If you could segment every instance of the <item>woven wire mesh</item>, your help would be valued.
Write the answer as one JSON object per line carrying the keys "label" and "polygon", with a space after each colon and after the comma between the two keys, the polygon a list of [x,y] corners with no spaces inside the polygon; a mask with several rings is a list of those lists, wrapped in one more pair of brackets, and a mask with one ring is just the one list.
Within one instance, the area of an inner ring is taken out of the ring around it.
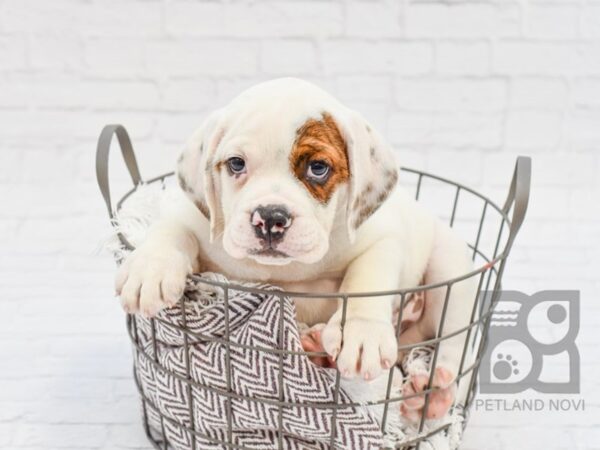
{"label": "woven wire mesh", "polygon": [[[283,395],[283,358],[293,352],[283,347],[283,311],[285,297],[309,299],[327,297],[341,300],[342,308],[341,328],[343,333],[348,303],[354,296],[375,298],[392,295],[400,296],[400,310],[395,327],[399,337],[404,306],[411,295],[437,289],[445,289],[443,310],[436,336],[426,341],[400,346],[400,350],[429,346],[434,347],[429,372],[435,373],[441,343],[459,335],[465,338],[456,382],[464,391],[464,397],[457,396],[451,409],[459,407],[464,415],[463,428],[476,391],[476,378],[486,343],[491,316],[500,291],[502,276],[511,247],[525,214],[529,191],[529,161],[523,174],[518,173],[520,157],[505,205],[501,207],[485,196],[461,184],[428,173],[406,168],[401,169],[401,178],[404,189],[411,189],[418,201],[424,203],[463,237],[471,250],[474,269],[470,272],[443,282],[392,291],[352,294],[293,293],[260,289],[205,279],[197,275],[192,276],[194,281],[222,291],[225,315],[225,333],[223,337],[204,336],[187,329],[185,309],[186,296],[181,299],[181,326],[158,318],[150,319],[151,333],[151,351],[141,345],[138,333],[138,319],[132,315],[127,316],[127,327],[135,352],[134,377],[142,402],[143,422],[148,439],[156,449],[172,449],[165,428],[169,427],[189,436],[192,450],[200,449],[197,439],[220,445],[224,449],[251,449],[235,443],[233,436],[232,400],[270,404],[278,408],[277,449],[284,450],[283,410],[287,408],[317,408],[330,410],[333,424],[340,409],[370,405],[384,405],[381,428],[385,435],[390,408],[398,408],[401,402],[412,396],[425,396],[425,401],[418,429],[418,437],[401,443],[396,448],[419,448],[424,440],[435,434],[444,432],[450,424],[425,428],[425,419],[430,403],[430,395],[437,390],[430,381],[426,389],[410,396],[392,395],[393,370],[389,371],[385,397],[365,403],[339,402],[340,372],[336,371],[333,403],[298,403],[285,401]],[[230,338],[229,301],[231,292],[275,294],[280,302],[278,349],[253,347],[254,350],[276,354],[279,362],[278,373],[279,399],[245,396],[235,393],[232,389],[230,350],[235,346],[243,348],[241,344],[232,342]],[[154,369],[183,383],[189,400],[187,404],[190,421],[189,425],[178,422],[163,413],[144,391],[138,372],[139,361],[150,364]],[[226,390],[193,380],[191,374],[190,339],[205,342],[217,340],[227,347],[225,366]],[[99,184],[112,219],[113,215],[108,188],[106,168],[110,138],[114,132],[118,136],[122,151],[136,187],[132,189],[117,203],[116,210],[135,192],[141,181],[127,134],[121,126],[107,126],[99,143],[97,164]],[[227,430],[222,440],[198,432],[192,390],[209,391],[225,398]],[[452,286],[467,280],[476,280],[477,290],[468,325],[444,334],[445,319]],[[158,325],[172,328],[183,334],[186,375],[182,375],[170,370],[159,361],[156,329]],[[161,183],[174,174],[168,173],[145,182],[145,184]],[[336,429],[332,425],[329,440],[330,449],[336,449]],[[126,237],[119,234],[119,238],[125,247],[132,248]],[[327,356],[318,352],[299,352],[307,356]],[[520,216],[511,223],[511,209]],[[518,193],[520,180],[527,187]],[[151,414],[155,423],[161,424],[151,428]],[[101,140],[108,135],[108,143]]]}
{"label": "woven wire mesh", "polygon": [[[436,193],[430,197],[436,201],[430,207],[439,208],[442,190],[451,189],[453,198],[444,217],[452,228],[462,226],[462,234],[471,227],[474,232],[468,243],[471,250],[475,268],[472,272],[445,282],[394,291],[400,298],[400,313],[395,327],[399,334],[403,308],[409,295],[440,287],[446,290],[442,317],[436,337],[427,341],[401,346],[400,351],[430,345],[435,347],[430,372],[435,371],[440,343],[458,334],[466,334],[456,383],[468,383],[467,397],[464,401],[465,410],[469,408],[475,391],[476,379],[475,374],[479,366],[496,294],[500,288],[501,275],[509,252],[499,250],[505,247],[510,223],[507,213],[489,199],[462,185],[425,173],[409,169],[402,169],[406,179],[413,178],[414,197],[423,202],[429,183]],[[192,380],[190,375],[189,340],[190,331],[186,329],[186,314],[181,314],[182,328],[158,318],[151,319],[152,331],[153,357],[139,345],[135,316],[128,316],[127,324],[137,357],[147,358],[156,370],[165,371],[186,385],[190,418],[194,418],[192,389],[212,389],[207,386]],[[175,421],[161,412],[146,395],[141,387],[139,378],[134,367],[134,375],[142,400],[146,433],[155,448],[164,449],[170,448],[164,429],[166,421],[191,435],[219,444],[226,448],[244,449],[249,447],[234,444],[231,415],[231,401],[234,396],[252,402],[268,401],[260,398],[240,396],[232,393],[231,386],[232,379],[229,357],[227,357],[225,374],[228,389],[219,393],[227,398],[227,440],[218,440],[196,432],[194,419],[189,427]],[[469,325],[451,334],[443,334],[445,314],[452,286],[468,278],[476,278],[478,287]],[[161,321],[162,326],[178,328],[184,334],[185,360],[188,376],[183,378],[161,365],[158,359],[157,342],[155,330],[157,321]],[[330,408],[334,422],[339,408],[358,406],[358,403],[337,403],[340,386],[340,375],[337,371],[334,402],[330,404],[305,405],[289,402],[268,400],[277,405],[280,411],[279,448],[285,449],[282,439],[285,433],[281,426],[284,408],[303,406],[308,407]],[[381,426],[385,434],[389,407],[397,407],[407,396],[391,396],[393,371],[389,371],[386,396],[368,403],[372,405],[384,404],[384,411]],[[227,313],[230,290],[260,292],[261,290],[207,280],[195,275],[195,281],[222,289]],[[402,446],[419,448],[420,442],[435,433],[443,432],[449,425],[445,424],[427,432],[410,442],[404,442]],[[296,298],[322,298],[324,294],[289,293],[268,291],[268,295],[278,295],[283,312],[283,300],[286,295]],[[418,426],[419,432],[423,431],[431,393],[437,389],[430,385],[422,393],[412,394],[425,396],[424,412]],[[348,301],[353,295],[325,295],[329,297],[341,299],[342,305],[342,331],[345,324]],[[158,414],[161,425],[159,430],[150,430],[147,408]],[[283,356],[291,353],[280,345],[279,352],[279,385],[283,385]],[[234,345],[229,338],[229,318],[226,314],[224,344],[228,346]],[[478,218],[474,220],[472,208],[473,199],[480,203]],[[335,448],[335,428],[331,428],[330,447]],[[370,294],[361,294],[361,297],[378,297],[385,293],[377,292]],[[326,356],[318,352],[306,352],[307,356]],[[468,209],[461,208],[461,201],[471,203]],[[212,340],[208,338],[192,333],[196,339]],[[475,353],[471,361],[468,355],[470,350]],[[163,176],[150,182],[164,181]],[[274,352],[273,348],[259,350]],[[278,329],[283,332],[282,324]]]}

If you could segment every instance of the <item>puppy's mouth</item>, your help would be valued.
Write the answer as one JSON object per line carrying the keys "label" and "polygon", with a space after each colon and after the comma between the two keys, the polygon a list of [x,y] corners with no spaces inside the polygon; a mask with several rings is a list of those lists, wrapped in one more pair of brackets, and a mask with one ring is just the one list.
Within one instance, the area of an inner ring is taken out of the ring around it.
{"label": "puppy's mouth", "polygon": [[329,235],[315,218],[296,214],[293,219],[293,224],[282,221],[283,225],[276,223],[266,223],[261,215],[261,221],[250,222],[246,212],[233,216],[231,223],[226,225],[223,240],[224,250],[231,256],[236,259],[242,260],[247,258],[261,265],[269,266],[274,265],[285,265],[295,262],[306,264],[312,264],[322,259],[328,249]]}
{"label": "puppy's mouth", "polygon": [[250,250],[248,254],[255,256],[261,256],[279,258],[289,258],[289,255],[281,251],[271,247],[266,248]]}
{"label": "puppy's mouth", "polygon": [[267,265],[274,265],[279,266],[288,264],[294,260],[294,258],[284,252],[272,247],[266,247],[259,249],[252,249],[247,252],[248,256],[253,259],[260,264]]}

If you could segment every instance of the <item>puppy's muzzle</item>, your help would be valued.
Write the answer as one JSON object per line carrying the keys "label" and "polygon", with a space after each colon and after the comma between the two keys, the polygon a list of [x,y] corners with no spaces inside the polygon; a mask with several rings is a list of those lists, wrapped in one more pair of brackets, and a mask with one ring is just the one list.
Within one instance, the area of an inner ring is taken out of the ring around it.
{"label": "puppy's muzzle", "polygon": [[285,233],[292,223],[292,217],[288,210],[283,205],[267,205],[257,207],[252,213],[250,219],[255,231],[257,237],[264,242],[265,246],[270,247],[275,243],[282,240]]}

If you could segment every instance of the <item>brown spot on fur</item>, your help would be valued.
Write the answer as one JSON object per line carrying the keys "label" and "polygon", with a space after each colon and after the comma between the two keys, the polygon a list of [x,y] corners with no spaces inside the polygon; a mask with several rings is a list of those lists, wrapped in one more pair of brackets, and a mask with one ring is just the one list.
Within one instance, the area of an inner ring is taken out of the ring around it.
{"label": "brown spot on fur", "polygon": [[194,204],[207,219],[210,219],[210,213],[207,204],[203,201],[205,200],[195,200]]}
{"label": "brown spot on fur", "polygon": [[390,170],[387,175],[388,179],[386,184],[384,188],[385,191],[389,193],[393,188],[396,184],[398,179],[398,175],[397,171],[393,170]]}
{"label": "brown spot on fur", "polygon": [[215,172],[220,172],[223,167],[226,166],[226,162],[224,161],[219,161],[216,163],[215,163],[211,160],[209,164],[207,166],[207,170],[209,171],[211,170],[210,166]]}
{"label": "brown spot on fur", "polygon": [[182,190],[188,194],[193,198],[195,206],[199,209],[202,214],[208,219],[210,218],[209,210],[204,200],[195,198],[194,191],[181,174],[178,174],[178,182]]}
{"label": "brown spot on fur", "polygon": [[364,221],[374,213],[377,208],[372,204],[367,204],[362,207],[358,212],[356,217],[354,221],[354,228],[358,228]]}
{"label": "brown spot on fur", "polygon": [[389,169],[383,173],[386,180],[385,184],[382,190],[377,193],[375,200],[367,203],[367,198],[372,198],[371,193],[374,192],[374,187],[370,182],[365,188],[360,197],[356,199],[353,205],[353,209],[357,212],[353,223],[354,228],[358,228],[362,223],[376,211],[387,198],[396,184],[398,176],[397,171]]}
{"label": "brown spot on fur", "polygon": [[[313,197],[323,203],[327,203],[339,185],[347,181],[350,175],[347,146],[336,124],[331,115],[324,113],[321,120],[309,119],[297,130],[297,136],[290,155],[291,168],[295,175],[306,187]],[[306,178],[308,164],[313,161],[325,161],[330,167],[330,177],[323,183],[317,183]]]}
{"label": "brown spot on fur", "polygon": [[184,177],[180,174],[178,174],[178,181],[179,185],[184,192],[189,193],[193,193],[193,190],[188,184]]}

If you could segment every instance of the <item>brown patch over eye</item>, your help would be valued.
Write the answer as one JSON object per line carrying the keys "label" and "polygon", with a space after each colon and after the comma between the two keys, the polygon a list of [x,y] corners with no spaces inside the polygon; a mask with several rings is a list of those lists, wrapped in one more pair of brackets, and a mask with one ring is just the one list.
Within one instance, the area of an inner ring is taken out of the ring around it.
{"label": "brown patch over eye", "polygon": [[[291,168],[295,175],[306,187],[311,194],[322,203],[327,203],[339,185],[347,181],[349,177],[349,164],[346,144],[336,124],[331,115],[324,113],[321,120],[309,119],[297,131],[297,136],[290,155]],[[317,182],[306,177],[309,164],[316,161],[322,161],[330,167],[330,173],[327,179],[322,182]]]}

